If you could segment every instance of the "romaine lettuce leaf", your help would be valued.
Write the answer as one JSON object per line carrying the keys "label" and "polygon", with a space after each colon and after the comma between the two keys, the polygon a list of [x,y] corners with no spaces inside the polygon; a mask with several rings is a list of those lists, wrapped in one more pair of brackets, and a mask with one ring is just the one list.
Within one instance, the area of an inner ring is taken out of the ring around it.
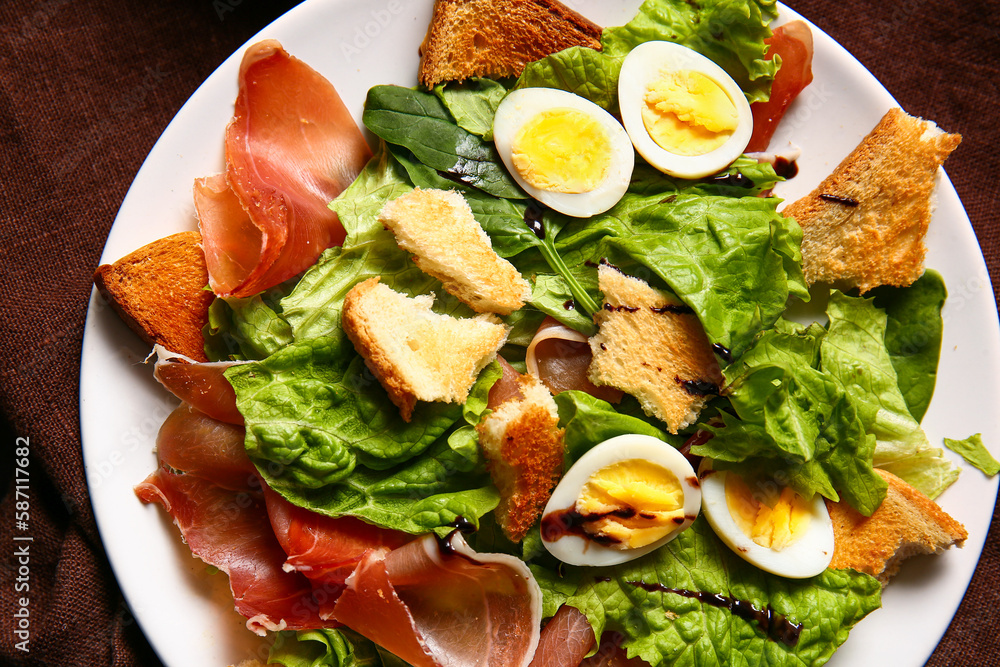
{"label": "romaine lettuce leaf", "polygon": [[622,62],[631,49],[645,41],[666,40],[687,46],[713,60],[731,75],[751,102],[766,100],[770,93],[770,86],[779,62],[765,59],[766,46],[763,40],[770,35],[769,23],[777,14],[775,0],[707,0],[695,3],[682,0],[646,0],[634,19],[624,26],[606,29],[602,35],[602,51],[581,47],[573,47],[528,64],[515,87],[552,87],[574,92],[609,110],[616,111],[618,80]]}
{"label": "romaine lettuce leaf", "polygon": [[817,324],[806,327],[780,319],[774,328],[763,332],[743,356],[724,370],[730,401],[735,414],[723,411],[717,416],[721,423],[711,421],[701,426],[714,434],[705,444],[692,447],[692,453],[714,459],[718,468],[735,468],[769,475],[790,486],[806,498],[818,493],[835,501],[842,497],[865,515],[870,515],[880,504],[886,489],[885,483],[874,471],[871,464],[876,440],[865,432],[864,424],[847,392],[838,380],[820,368],[820,351],[826,331]]}
{"label": "romaine lettuce leaf", "polygon": [[874,465],[892,472],[933,499],[957,479],[959,472],[943,454],[943,450],[931,446],[920,424],[911,414],[901,391],[895,370],[885,344],[887,321],[886,314],[875,306],[872,299],[853,298],[836,291],[830,297],[827,310],[830,319],[829,330],[822,343],[822,367],[842,383],[856,406],[867,431],[878,439],[874,454]]}
{"label": "romaine lettuce leaf", "polygon": [[[611,568],[563,568],[560,576],[536,564],[532,569],[543,591],[545,611],[552,612],[562,603],[576,607],[588,617],[598,637],[605,631],[620,633],[629,657],[638,656],[654,667],[715,664],[740,666],[761,665],[822,665],[846,639],[851,627],[880,605],[881,584],[872,577],[849,570],[829,570],[811,579],[797,580],[768,575],[738,557],[717,538],[702,517],[664,547],[634,561]],[[732,613],[729,608],[716,606],[696,599],[698,593],[723,596],[749,603],[760,611],[769,610],[802,627],[794,646],[769,637],[758,624]],[[680,595],[665,589],[684,591]]]}
{"label": "romaine lettuce leaf", "polygon": [[493,141],[493,121],[496,109],[508,92],[507,87],[495,80],[484,78],[472,78],[460,83],[452,82],[436,85],[433,91],[441,100],[459,127],[480,137],[486,141]]}
{"label": "romaine lettuce leaf", "polygon": [[962,440],[945,438],[944,443],[948,448],[962,456],[965,461],[977,468],[988,476],[993,476],[1000,472],[1000,463],[996,460],[985,446],[979,432]]}
{"label": "romaine lettuce leaf", "polygon": [[499,499],[487,476],[473,425],[485,412],[488,390],[500,375],[496,365],[486,370],[474,386],[465,405],[418,402],[410,422],[404,422],[382,388],[343,334],[291,344],[264,360],[234,367],[226,375],[236,391],[237,404],[246,421],[246,451],[268,484],[293,503],[333,516],[354,515],[376,524],[413,533],[448,530],[459,515],[475,524],[480,516],[494,508]]}
{"label": "romaine lettuce leaf", "polygon": [[284,631],[275,633],[275,639],[269,651],[268,664],[279,664],[285,667],[405,667],[407,663],[385,651],[366,638],[346,628],[338,629],[322,629],[299,631]]}

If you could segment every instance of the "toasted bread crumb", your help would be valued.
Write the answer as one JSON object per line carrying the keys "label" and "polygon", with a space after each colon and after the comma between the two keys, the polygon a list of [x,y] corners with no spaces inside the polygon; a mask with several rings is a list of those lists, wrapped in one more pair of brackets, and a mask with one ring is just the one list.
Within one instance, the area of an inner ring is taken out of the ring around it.
{"label": "toasted bread crumb", "polygon": [[702,388],[711,387],[717,392],[723,380],[719,367],[700,321],[674,298],[633,277],[628,276],[603,263],[598,270],[600,288],[604,294],[604,308],[594,316],[600,331],[589,340],[593,357],[588,376],[595,385],[611,385],[635,396],[647,413],[664,421],[673,434],[693,422],[708,399]]}
{"label": "toasted bread crumb", "polygon": [[884,586],[899,570],[903,560],[917,554],[937,554],[954,545],[962,546],[968,535],[965,527],[941,509],[934,501],[893,474],[880,469],[875,469],[888,483],[887,495],[880,507],[869,517],[863,516],[843,501],[835,503],[828,500],[827,504],[834,527],[835,549],[830,567],[835,569],[850,568],[875,576]]}
{"label": "toasted bread crumb", "polygon": [[152,346],[159,344],[173,352],[185,355],[197,361],[207,361],[202,330],[208,320],[208,310],[215,295],[206,289],[208,276],[200,233],[191,231],[175,234],[145,245],[113,263],[99,266],[94,275],[94,283],[102,297],[143,340]]}
{"label": "toasted bread crumb", "polygon": [[375,277],[358,284],[346,295],[341,324],[358,352],[386,390],[405,421],[410,421],[417,400],[463,403],[480,371],[493,360],[506,340],[508,329],[493,315],[484,315],[463,319],[435,313],[431,310],[433,296],[426,295],[410,298],[387,287]]}
{"label": "toasted bread crumb", "polygon": [[421,84],[429,88],[443,81],[460,81],[472,77],[504,78],[520,75],[526,65],[545,56],[573,46],[582,46],[600,50],[601,27],[555,0],[436,0],[431,21],[420,49],[421,58],[418,79]]}
{"label": "toasted bread crumb", "polygon": [[922,275],[926,249],[924,238],[931,218],[933,190],[938,169],[961,140],[960,135],[944,133],[932,122],[909,116],[899,109],[891,109],[861,143],[811,194],[785,207],[783,214],[796,220],[803,229],[802,251],[804,276],[808,283],[825,282],[846,288],[855,287],[864,293],[880,285],[907,286]]}
{"label": "toasted bread crumb", "polygon": [[455,191],[418,188],[387,203],[379,215],[380,222],[393,232],[400,247],[415,255],[413,259],[424,272],[440,280],[446,290],[478,312],[490,312],[506,315],[520,308],[531,295],[531,287],[511,263],[497,255],[488,236],[477,221],[463,196]]}
{"label": "toasted bread crumb", "polygon": [[490,474],[500,493],[501,499],[495,515],[505,535],[513,542],[520,542],[539,517],[562,473],[564,445],[564,430],[559,428],[557,408],[548,389],[533,376],[527,375],[521,378],[520,385],[523,399],[511,399],[503,403],[477,426],[481,445],[489,463]]}

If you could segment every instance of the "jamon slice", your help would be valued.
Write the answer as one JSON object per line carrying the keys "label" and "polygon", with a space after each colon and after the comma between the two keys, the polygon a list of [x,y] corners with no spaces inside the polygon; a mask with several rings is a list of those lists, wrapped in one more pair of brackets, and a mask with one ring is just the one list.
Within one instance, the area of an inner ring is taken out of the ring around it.
{"label": "jamon slice", "polygon": [[287,571],[301,572],[312,582],[314,589],[323,593],[317,596],[320,602],[320,614],[325,618],[331,617],[334,602],[345,586],[345,581],[367,552],[371,550],[385,551],[399,547],[414,539],[413,535],[368,524],[354,517],[330,517],[292,504],[275,491],[266,486],[264,492],[271,525],[278,540],[287,556],[283,568]]}
{"label": "jamon slice", "polygon": [[170,414],[161,426],[156,439],[158,460],[174,470],[198,476],[218,486],[235,491],[260,490],[256,468],[247,456],[244,443],[246,431],[243,427],[215,420],[187,404],[182,404]]}
{"label": "jamon slice", "polygon": [[215,419],[232,424],[243,425],[244,419],[236,406],[235,391],[224,375],[225,370],[235,364],[244,362],[198,362],[184,355],[174,353],[159,345],[154,348],[157,358],[154,368],[154,378],[179,399],[190,404],[196,409]]}
{"label": "jamon slice", "polygon": [[226,178],[200,179],[196,186],[196,199],[211,287],[220,296],[250,296],[293,277],[313,264],[324,249],[342,242],[345,232],[328,205],[357,175],[371,157],[370,149],[332,84],[305,63],[287,54],[277,41],[266,40],[248,47],[241,65],[234,116],[226,131]]}
{"label": "jamon slice", "polygon": [[457,531],[441,542],[432,535],[427,535],[389,553],[369,551],[347,582],[348,588],[341,594],[334,611],[335,618],[416,667],[524,667],[530,662],[538,643],[541,614],[541,593],[530,572],[522,561],[511,556],[496,554],[478,554],[470,549]]}
{"label": "jamon slice", "polygon": [[282,570],[285,554],[271,530],[263,500],[259,494],[225,490],[196,475],[175,472],[163,466],[134,488],[137,495],[144,502],[159,502],[169,512],[194,556],[228,574],[237,612],[247,617],[247,628],[262,636],[268,631],[336,627],[336,623],[321,619],[309,580],[299,573]]}

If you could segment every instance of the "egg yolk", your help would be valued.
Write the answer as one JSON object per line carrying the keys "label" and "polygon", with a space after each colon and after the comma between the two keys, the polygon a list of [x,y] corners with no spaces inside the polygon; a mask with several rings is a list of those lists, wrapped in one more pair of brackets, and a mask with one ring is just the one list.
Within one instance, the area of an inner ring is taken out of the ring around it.
{"label": "egg yolk", "polygon": [[758,485],[757,494],[739,475],[729,472],[726,477],[725,492],[728,509],[735,522],[745,535],[761,546],[777,551],[781,550],[793,543],[806,533],[811,518],[809,503],[789,487],[783,487],[779,493],[770,483]]}
{"label": "egg yolk", "polygon": [[512,143],[512,162],[522,178],[535,188],[548,191],[566,193],[579,193],[590,192],[603,182],[611,167],[611,150],[610,139],[601,123],[588,114],[574,109],[558,108],[538,113],[522,126]]}
{"label": "egg yolk", "polygon": [[736,107],[725,91],[713,80],[700,72],[692,71],[665,72],[651,82],[647,87],[641,114],[647,132],[660,147],[672,153],[685,156],[703,155],[719,147],[733,134],[739,122]]}
{"label": "egg yolk", "polygon": [[646,546],[668,535],[684,521],[684,492],[676,475],[665,467],[643,459],[631,459],[608,465],[594,473],[583,486],[574,508],[586,519],[583,529],[607,546],[624,550]]}

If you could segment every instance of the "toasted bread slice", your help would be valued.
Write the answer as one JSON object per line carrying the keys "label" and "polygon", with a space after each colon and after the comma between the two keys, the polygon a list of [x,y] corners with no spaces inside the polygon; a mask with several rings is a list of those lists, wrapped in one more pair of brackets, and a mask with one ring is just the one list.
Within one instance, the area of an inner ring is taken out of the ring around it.
{"label": "toasted bread slice", "polygon": [[94,283],[104,299],[143,340],[152,346],[157,344],[198,361],[207,361],[202,330],[208,320],[208,310],[215,296],[207,288],[208,276],[200,234],[196,232],[181,232],[153,242],[112,263],[99,266],[94,275]]}
{"label": "toasted bread slice", "polygon": [[944,133],[932,122],[913,117],[896,108],[889,111],[871,132],[811,194],[785,207],[783,214],[796,220],[803,229],[802,251],[804,275],[807,283],[824,282],[847,288],[856,287],[864,293],[880,285],[907,286],[922,275],[926,249],[924,238],[931,218],[933,190],[938,169],[961,140],[960,135]]}
{"label": "toasted bread slice", "polygon": [[418,188],[387,203],[379,215],[380,222],[393,232],[400,247],[414,254],[413,261],[426,273],[440,280],[446,290],[478,312],[490,312],[506,315],[520,308],[531,295],[530,285],[510,262],[500,257],[492,248],[491,240],[477,221],[463,196],[455,191]]}
{"label": "toasted bread slice", "polygon": [[526,65],[547,55],[574,46],[582,46],[600,50],[601,27],[555,0],[436,0],[431,21],[420,49],[421,58],[418,76],[419,83],[429,88],[443,81],[462,80],[472,77],[504,78],[520,75]]}
{"label": "toasted bread slice", "polygon": [[875,469],[888,483],[887,495],[880,507],[869,517],[863,516],[844,502],[827,502],[834,528],[835,546],[831,569],[851,568],[874,576],[885,585],[898,571],[903,560],[913,555],[939,553],[954,545],[962,546],[968,535],[966,529],[924,494],[891,473]]}
{"label": "toasted bread slice", "polygon": [[495,358],[510,331],[493,315],[483,315],[462,319],[432,312],[433,297],[427,294],[411,298],[390,289],[375,277],[358,284],[345,297],[341,326],[400,411],[403,420],[410,421],[416,401],[464,402],[480,371]]}
{"label": "toasted bread slice", "polygon": [[625,274],[603,263],[598,270],[600,288],[604,294],[604,307],[594,316],[600,331],[589,340],[593,356],[588,376],[595,385],[610,385],[635,396],[647,413],[664,421],[673,434],[693,422],[711,394],[718,393],[723,378],[704,330],[696,315],[672,296],[653,288],[643,281]]}
{"label": "toasted bread slice", "polygon": [[525,375],[520,379],[520,387],[523,398],[507,400],[483,419],[477,427],[481,446],[486,456],[491,476],[500,493],[501,499],[495,515],[505,535],[513,542],[520,542],[539,517],[562,473],[564,448],[564,430],[558,427],[559,418],[556,405],[547,388],[535,376]]}

